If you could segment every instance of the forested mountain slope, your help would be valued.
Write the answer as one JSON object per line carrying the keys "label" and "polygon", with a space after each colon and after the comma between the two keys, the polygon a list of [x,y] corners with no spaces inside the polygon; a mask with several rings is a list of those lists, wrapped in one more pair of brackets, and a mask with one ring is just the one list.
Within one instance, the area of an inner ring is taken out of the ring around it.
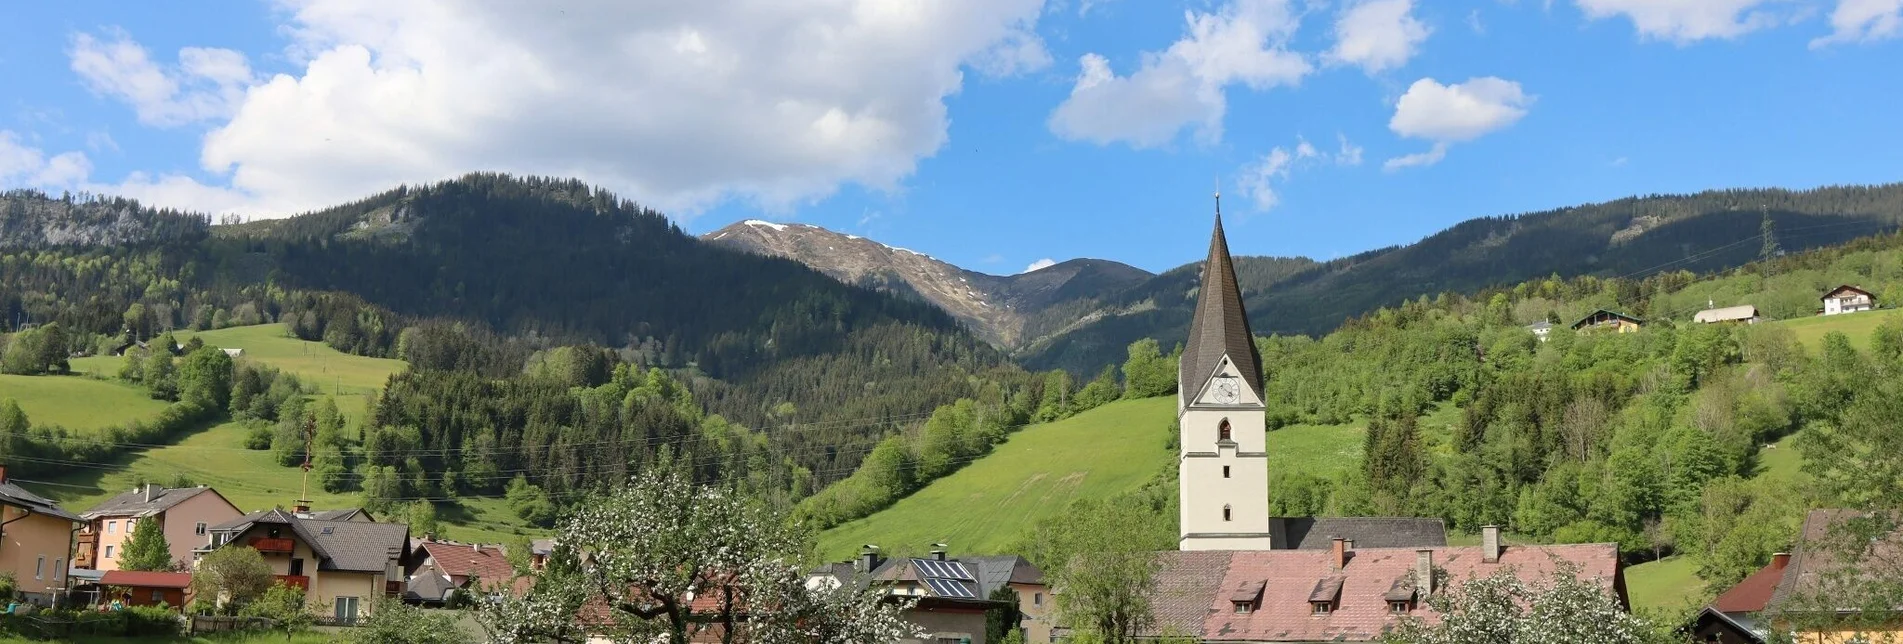
{"label": "forested mountain slope", "polygon": [[[1737,266],[1761,258],[1765,218],[1784,251],[1822,247],[1895,228],[1903,221],[1903,183],[1794,191],[1774,189],[1709,191],[1690,195],[1653,195],[1517,215],[1472,219],[1410,245],[1377,249],[1333,261],[1274,260],[1278,270],[1238,275],[1258,333],[1324,335],[1352,317],[1426,295],[1466,292],[1546,277],[1641,275],[1663,269],[1703,272]],[[1196,266],[1190,265],[1167,272],[1129,291],[1104,296],[1102,306],[1081,316],[1086,322],[1036,342],[1019,352],[1020,362],[1031,368],[1062,368],[1084,375],[1121,359],[1122,348],[1142,337],[1154,338],[1167,348],[1181,342],[1190,317]],[[1248,255],[1247,245],[1237,245],[1233,251]]]}

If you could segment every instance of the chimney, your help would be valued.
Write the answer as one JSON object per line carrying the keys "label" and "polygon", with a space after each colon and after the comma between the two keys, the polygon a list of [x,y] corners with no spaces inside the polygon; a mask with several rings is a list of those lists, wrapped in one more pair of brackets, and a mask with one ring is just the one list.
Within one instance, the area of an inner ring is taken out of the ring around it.
{"label": "chimney", "polygon": [[1347,552],[1346,548],[1347,540],[1339,537],[1332,538],[1331,561],[1332,570],[1337,571],[1341,571],[1347,562]]}
{"label": "chimney", "polygon": [[299,515],[309,514],[310,510],[309,501],[300,499],[295,502],[293,509],[293,513]]}
{"label": "chimney", "polygon": [[935,561],[945,561],[948,549],[948,545],[943,543],[933,543],[930,553]]}
{"label": "chimney", "polygon": [[1503,550],[1503,546],[1500,535],[1500,525],[1484,525],[1482,529],[1482,555],[1484,563],[1498,563]]}
{"label": "chimney", "polygon": [[1791,556],[1790,553],[1780,552],[1773,554],[1771,565],[1776,570],[1784,570],[1788,565]]}
{"label": "chimney", "polygon": [[163,487],[153,483],[148,483],[143,486],[142,495],[145,502],[152,502],[163,493]]}
{"label": "chimney", "polygon": [[472,549],[474,553],[479,554],[483,553],[482,545],[479,543],[472,543]]}
{"label": "chimney", "polygon": [[862,552],[860,558],[859,567],[861,572],[869,574],[875,570],[881,563],[881,559],[878,554],[876,546],[868,545]]}
{"label": "chimney", "polygon": [[1414,573],[1415,578],[1416,598],[1421,599],[1434,592],[1433,570],[1433,549],[1417,549],[1417,559]]}

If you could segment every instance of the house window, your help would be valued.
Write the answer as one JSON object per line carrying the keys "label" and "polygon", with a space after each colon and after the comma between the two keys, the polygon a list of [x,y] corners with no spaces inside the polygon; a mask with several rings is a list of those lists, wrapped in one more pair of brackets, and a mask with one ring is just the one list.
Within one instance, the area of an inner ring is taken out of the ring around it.
{"label": "house window", "polygon": [[354,623],[358,616],[358,610],[359,606],[357,597],[337,597],[335,600],[334,618],[338,621],[344,623]]}
{"label": "house window", "polygon": [[1222,476],[1226,479],[1231,478],[1231,466],[1224,465],[1222,469]]}
{"label": "house window", "polygon": [[1334,608],[1332,602],[1316,601],[1318,602],[1311,602],[1312,615],[1328,615],[1332,613]]}
{"label": "house window", "polygon": [[45,558],[44,554],[37,557],[34,579],[39,580],[44,579]]}
{"label": "house window", "polygon": [[1042,592],[1038,593],[1034,593],[1034,605],[1038,606],[1042,606]]}
{"label": "house window", "polygon": [[1222,512],[1224,522],[1231,521],[1232,517],[1232,510],[1230,505],[1224,505]]}
{"label": "house window", "polygon": [[64,572],[66,569],[65,560],[61,558],[55,560],[55,566],[53,572],[53,579],[57,581],[61,580]]}
{"label": "house window", "polygon": [[1394,614],[1405,614],[1411,611],[1411,607],[1410,602],[1406,601],[1389,601],[1390,612]]}
{"label": "house window", "polygon": [[197,522],[194,528],[195,534],[201,536],[206,534],[207,530],[207,524],[204,522]]}
{"label": "house window", "polygon": [[106,531],[108,534],[112,534],[116,533],[117,521],[108,521],[106,527]]}
{"label": "house window", "polygon": [[113,545],[107,545],[104,549],[104,557],[109,559],[113,557]]}
{"label": "house window", "polygon": [[1218,429],[1219,431],[1219,441],[1227,441],[1232,440],[1232,432],[1231,423],[1225,418],[1220,421]]}
{"label": "house window", "polygon": [[163,603],[164,601],[163,590],[153,590],[151,593],[151,602],[155,604]]}

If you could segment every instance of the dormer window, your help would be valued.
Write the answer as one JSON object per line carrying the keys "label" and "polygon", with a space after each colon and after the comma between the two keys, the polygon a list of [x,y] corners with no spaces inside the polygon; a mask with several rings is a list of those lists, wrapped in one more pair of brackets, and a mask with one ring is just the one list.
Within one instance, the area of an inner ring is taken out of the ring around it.
{"label": "dormer window", "polygon": [[1249,614],[1253,612],[1254,607],[1252,602],[1233,602],[1233,606],[1235,614]]}
{"label": "dormer window", "polygon": [[1228,419],[1225,418],[1220,421],[1218,429],[1218,441],[1232,441],[1232,432],[1231,425]]}
{"label": "dormer window", "polygon": [[1411,611],[1412,606],[1410,601],[1388,601],[1390,613],[1395,614],[1406,614]]}
{"label": "dormer window", "polygon": [[1323,601],[1311,602],[1311,615],[1328,615],[1332,613],[1334,609],[1333,602]]}
{"label": "dormer window", "polygon": [[1337,575],[1319,580],[1312,591],[1308,599],[1311,606],[1311,615],[1328,615],[1337,610],[1345,577]]}

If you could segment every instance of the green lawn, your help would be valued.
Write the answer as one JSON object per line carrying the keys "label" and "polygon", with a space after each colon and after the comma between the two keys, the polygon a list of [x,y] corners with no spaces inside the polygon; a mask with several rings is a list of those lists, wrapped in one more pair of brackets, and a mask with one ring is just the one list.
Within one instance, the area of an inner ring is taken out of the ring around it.
{"label": "green lawn", "polygon": [[1704,584],[1695,574],[1696,565],[1692,558],[1685,556],[1672,556],[1661,560],[1644,563],[1629,567],[1625,571],[1629,599],[1634,610],[1650,610],[1677,612],[1700,604],[1708,599]]}
{"label": "green lawn", "polygon": [[19,403],[34,425],[58,425],[74,430],[88,430],[120,425],[130,420],[156,416],[168,403],[150,398],[143,389],[121,383],[78,376],[38,376],[0,375],[0,400],[13,399]]}
{"label": "green lawn", "polygon": [[195,336],[210,345],[244,350],[243,357],[297,375],[307,386],[323,394],[336,394],[340,409],[353,419],[360,417],[370,397],[382,388],[390,375],[407,369],[407,363],[400,360],[356,356],[337,351],[320,342],[305,341],[291,337],[282,324],[265,324],[200,332],[177,332],[177,341],[184,342]]}
{"label": "green lawn", "polygon": [[[1009,547],[1032,523],[1058,512],[1077,498],[1105,498],[1137,488],[1175,461],[1166,433],[1175,410],[1174,396],[1113,403],[1061,421],[1025,427],[987,456],[871,516],[830,529],[819,536],[819,553],[829,560],[850,557],[862,544],[875,543],[888,552],[925,551],[931,543],[947,543],[960,552],[993,553]],[[1365,427],[1359,425],[1294,425],[1268,432],[1269,467],[1274,471],[1304,471],[1329,478],[1359,464]]]}
{"label": "green lawn", "polygon": [[1903,313],[1903,309],[1882,309],[1873,311],[1827,316],[1816,316],[1792,319],[1775,322],[1792,330],[1802,344],[1813,350],[1820,348],[1824,336],[1833,331],[1843,332],[1850,338],[1852,345],[1861,350],[1867,349],[1872,332],[1878,326],[1892,317]]}
{"label": "green lawn", "polygon": [[1802,456],[1796,445],[1796,433],[1777,441],[1770,449],[1760,449],[1758,459],[1758,467],[1755,477],[1793,484],[1800,483]]}
{"label": "green lawn", "polygon": [[925,552],[931,543],[944,542],[960,553],[994,553],[1003,551],[1033,522],[1060,510],[1079,497],[1102,498],[1137,488],[1173,461],[1166,436],[1175,407],[1174,396],[1112,403],[1060,421],[1023,428],[986,456],[869,517],[835,527],[819,536],[819,553],[829,560],[851,557],[861,544],[876,543],[888,552]]}

